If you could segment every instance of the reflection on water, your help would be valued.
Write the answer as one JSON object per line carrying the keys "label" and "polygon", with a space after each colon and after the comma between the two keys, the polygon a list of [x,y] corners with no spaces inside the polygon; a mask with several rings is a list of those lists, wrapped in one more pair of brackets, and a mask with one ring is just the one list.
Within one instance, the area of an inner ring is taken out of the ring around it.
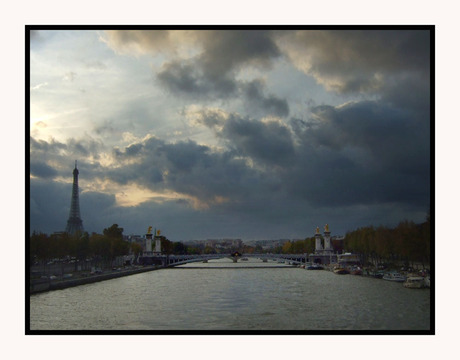
{"label": "reflection on water", "polygon": [[286,266],[273,261],[264,264],[261,260],[251,259],[234,264],[230,259],[213,260],[206,263],[193,263],[170,269],[164,269],[96,283],[30,296],[30,330],[258,330],[430,330],[430,291],[406,289],[400,284],[372,278],[348,275],[336,275],[327,271],[312,271]]}

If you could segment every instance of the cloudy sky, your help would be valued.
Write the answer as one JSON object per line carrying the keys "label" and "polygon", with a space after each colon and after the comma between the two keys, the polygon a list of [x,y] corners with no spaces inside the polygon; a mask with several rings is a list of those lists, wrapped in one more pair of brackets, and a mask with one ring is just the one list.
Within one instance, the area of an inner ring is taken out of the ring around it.
{"label": "cloudy sky", "polygon": [[150,225],[160,229],[172,241],[228,237],[248,239],[303,238],[313,236],[316,227],[328,223],[334,236],[362,226],[395,225],[404,219],[422,222],[430,208],[430,33],[426,30],[351,30],[261,29],[247,30],[86,30],[35,30],[30,33],[30,230],[48,233],[65,229],[70,205],[74,162],[78,160],[81,214],[85,231],[100,233],[115,222],[125,229],[124,234],[143,234]]}

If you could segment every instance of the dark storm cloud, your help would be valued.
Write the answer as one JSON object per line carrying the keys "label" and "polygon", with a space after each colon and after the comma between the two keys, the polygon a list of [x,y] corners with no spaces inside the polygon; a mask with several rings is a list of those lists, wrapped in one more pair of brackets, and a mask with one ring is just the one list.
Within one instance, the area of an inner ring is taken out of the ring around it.
{"label": "dark storm cloud", "polygon": [[[98,231],[114,223],[130,227],[144,226],[145,216],[141,209],[151,208],[151,216],[171,225],[178,222],[194,227],[192,219],[208,228],[231,232],[231,223],[245,233],[260,237],[251,224],[264,224],[276,234],[280,234],[288,221],[296,231],[301,231],[307,212],[311,218],[333,218],[336,224],[345,225],[336,210],[345,209],[350,216],[361,219],[363,207],[376,214],[384,209],[392,214],[379,219],[369,213],[365,221],[375,220],[379,224],[394,218],[397,222],[404,213],[423,215],[429,207],[429,148],[422,120],[409,118],[410,113],[385,105],[370,101],[351,103],[342,107],[320,106],[312,108],[311,120],[292,119],[290,127],[279,122],[264,122],[208,110],[202,112],[201,123],[213,129],[228,146],[226,150],[218,151],[190,140],[172,143],[152,137],[112,151],[119,166],[107,168],[98,163],[86,164],[82,159],[80,173],[87,182],[90,178],[109,179],[122,185],[134,183],[156,192],[173,191],[187,196],[161,205],[151,202],[128,208],[117,206],[114,197],[98,193],[83,192],[81,196],[82,215],[85,227]],[[59,221],[65,224],[70,200],[70,185],[35,183],[31,187],[31,210],[34,214],[34,226],[42,221],[46,225],[54,214],[47,198],[52,197],[52,206],[60,210]],[[35,148],[59,154],[68,144],[52,143],[33,141]],[[72,178],[68,163],[72,161],[66,156],[60,161],[67,162],[65,176]],[[183,236],[178,229],[171,229],[171,235]],[[195,229],[197,233],[205,234],[204,230]],[[198,206],[189,197],[199,201]],[[251,158],[252,164],[245,160]]]}
{"label": "dark storm cloud", "polygon": [[[250,31],[215,31],[202,31],[195,33],[203,49],[202,53],[190,60],[176,59],[165,64],[157,76],[161,84],[172,92],[194,98],[201,98],[205,96],[215,98],[225,98],[231,95],[235,95],[240,83],[235,80],[235,74],[243,66],[257,65],[268,68],[273,60],[281,55],[277,46],[271,38],[271,32],[254,30]],[[276,103],[277,99],[273,97],[267,100],[269,105],[278,108],[286,104]],[[287,111],[283,108],[282,113]]]}
{"label": "dark storm cloud", "polygon": [[385,87],[387,77],[397,74],[404,77],[408,73],[426,77],[429,73],[430,50],[429,43],[429,32],[421,30],[342,30],[338,31],[297,31],[294,37],[292,33],[277,32],[278,43],[284,43],[286,50],[295,64],[312,74],[321,83],[329,88],[342,93],[359,92],[373,92],[382,91]]}
{"label": "dark storm cloud", "polygon": [[215,111],[203,110],[197,118],[198,122],[212,129],[218,137],[225,140],[228,147],[236,154],[242,156],[248,156],[265,164],[284,166],[284,163],[291,161],[294,154],[294,147],[290,129],[285,125],[275,120],[262,122],[254,119],[244,118],[237,114],[229,114],[228,116]]}
{"label": "dark storm cloud", "polygon": [[[426,121],[418,121],[409,117],[407,112],[382,105],[375,102],[360,102],[341,107],[321,106],[313,109],[315,122],[304,127],[303,131],[296,132],[301,143],[298,149],[299,156],[286,180],[287,187],[291,192],[303,197],[311,203],[325,206],[382,203],[402,203],[428,207],[429,201],[430,167],[429,155],[430,147],[428,134],[429,126]],[[298,129],[302,129],[302,123],[297,122]]]}
{"label": "dark storm cloud", "polygon": [[50,181],[46,181],[32,178],[30,182],[30,230],[40,232],[51,233],[57,231],[63,231],[65,228],[70,209],[71,185]]}
{"label": "dark storm cloud", "polygon": [[[102,233],[103,229],[108,227],[113,224],[123,222],[123,218],[120,214],[113,194],[109,194],[92,191],[85,191],[80,194],[80,211],[85,231]],[[67,205],[70,211],[70,200],[69,198]]]}
{"label": "dark storm cloud", "polygon": [[114,148],[112,152],[114,157],[118,158],[119,160],[128,159],[133,157],[137,155],[142,151],[143,145],[141,144],[132,144],[126,147],[125,147],[124,151],[120,150],[118,147]]}
{"label": "dark storm cloud", "polygon": [[405,74],[400,76],[388,77],[384,91],[381,92],[382,101],[386,102],[397,108],[403,108],[411,111],[415,118],[422,118],[428,125],[430,110],[430,81],[427,71],[427,76],[420,76],[417,74]]}
{"label": "dark storm cloud", "polygon": [[67,144],[59,142],[53,139],[48,142],[44,140],[37,140],[32,137],[30,139],[30,172],[32,176],[43,178],[54,178],[60,174],[60,169],[58,165],[63,159],[63,154],[67,153],[68,148]]}
{"label": "dark storm cloud", "polygon": [[206,100],[204,99],[212,100],[218,98],[226,98],[232,95],[236,92],[238,84],[230,74],[223,73],[213,74],[209,73],[208,71],[199,60],[193,61],[175,60],[165,64],[157,75],[160,84],[173,93],[194,99]]}
{"label": "dark storm cloud", "polygon": [[187,31],[167,30],[137,30],[129,31],[122,30],[118,31],[107,31],[107,42],[114,50],[129,53],[149,53],[156,54],[162,51],[176,54],[180,46],[195,44],[202,51],[197,57],[200,61],[205,63],[204,69],[210,77],[218,77],[235,69],[244,64],[255,64],[261,66],[269,66],[273,58],[279,57],[281,53],[273,39],[273,31],[261,30],[191,30]]}
{"label": "dark storm cloud", "polygon": [[291,161],[294,154],[293,142],[290,131],[286,126],[274,121],[264,123],[256,120],[244,119],[233,115],[226,123],[222,131],[222,136],[226,138],[240,155],[247,156],[271,164],[284,166],[287,162]]}
{"label": "dark storm cloud", "polygon": [[51,152],[60,152],[58,151],[68,148],[65,144],[58,142],[53,139],[49,142],[48,142],[44,140],[37,140],[32,137],[30,139],[30,149],[32,154],[36,151]]}
{"label": "dark storm cloud", "polygon": [[[261,104],[284,116],[287,112],[282,100],[274,98],[261,99],[257,88],[249,88],[235,78],[239,70],[253,66],[268,69],[276,59],[288,57],[300,69],[312,76],[327,89],[346,94],[355,93],[380,95],[384,98],[398,101],[399,97],[394,95],[403,88],[409,90],[400,93],[409,100],[408,94],[429,89],[429,72],[430,60],[429,31],[423,30],[241,30],[159,31],[117,31],[109,32],[108,43],[115,49],[130,53],[130,49],[136,49],[142,53],[157,54],[162,51],[176,56],[166,62],[157,75],[160,84],[173,93],[195,99],[223,99],[240,94],[248,95]],[[188,43],[193,44],[199,51],[187,59],[179,57],[178,47]],[[236,91],[242,89],[241,94]]]}
{"label": "dark storm cloud", "polygon": [[[196,144],[178,144],[173,147],[163,148],[168,159],[165,165],[168,169],[168,173],[165,177],[165,182],[167,186],[178,192],[190,195],[196,197],[205,204],[211,204],[218,198],[224,198],[230,201],[239,201],[248,190],[252,188],[250,181],[254,176],[259,180],[257,175],[251,171],[241,159],[237,159],[227,152],[221,153],[214,153]],[[193,162],[193,167],[185,166],[186,167],[179,166],[191,159]],[[188,148],[188,153],[184,152],[181,147]]]}
{"label": "dark storm cloud", "polygon": [[51,156],[61,154],[72,154],[84,156],[92,156],[97,157],[103,146],[101,142],[91,139],[77,140],[73,138],[68,139],[66,143],[60,142],[52,139],[48,142],[44,140],[38,140],[32,137],[30,139],[30,146],[31,156],[35,155],[40,156],[47,155]]}
{"label": "dark storm cloud", "polygon": [[255,80],[243,85],[242,86],[243,97],[251,109],[262,109],[264,114],[268,114],[276,116],[284,117],[289,115],[289,109],[288,102],[284,99],[280,99],[273,95],[265,96],[264,91],[264,87],[263,83],[259,80]]}
{"label": "dark storm cloud", "polygon": [[202,35],[203,45],[205,50],[199,59],[203,62],[207,73],[210,78],[217,78],[223,74],[235,69],[242,65],[256,65],[269,67],[273,58],[277,58],[281,54],[271,35],[271,31],[256,30],[242,31],[233,30],[235,31],[215,30],[217,31],[205,31]]}
{"label": "dark storm cloud", "polygon": [[68,147],[72,153],[73,153],[77,156],[83,156],[85,157],[89,155],[90,154],[90,150],[85,147],[81,142],[77,141],[74,139],[70,139],[68,142]]}
{"label": "dark storm cloud", "polygon": [[[410,110],[397,108],[377,102],[363,101],[336,107],[323,105],[312,108],[312,115],[308,122],[294,118],[291,122],[292,130],[286,125],[276,122],[262,122],[241,117],[235,114],[225,116],[219,112],[207,110],[202,112],[197,121],[214,130],[217,136],[226,141],[227,146],[235,155],[252,159],[257,169],[261,170],[260,165],[275,180],[273,189],[280,193],[289,193],[284,201],[289,202],[289,198],[301,197],[308,203],[318,206],[327,206],[402,202],[420,205],[426,207],[429,202],[429,148],[429,122],[427,118],[415,118]],[[265,189],[269,188],[267,183]]]}
{"label": "dark storm cloud", "polygon": [[32,162],[30,166],[30,174],[33,176],[43,178],[54,178],[58,173],[55,169],[42,162]]}
{"label": "dark storm cloud", "polygon": [[330,106],[321,106],[313,109],[313,114],[320,122],[319,126],[310,130],[306,141],[314,145],[320,145],[339,150],[347,147],[355,147],[363,150],[373,159],[373,163],[366,165],[372,167],[383,168],[387,171],[404,171],[417,165],[428,163],[430,146],[429,141],[429,122],[427,118],[413,118],[411,113],[406,110],[392,107],[374,101],[363,101],[335,108]]}
{"label": "dark storm cloud", "polygon": [[202,94],[206,94],[210,91],[209,84],[203,84],[200,78],[201,76],[192,64],[187,64],[186,62],[174,61],[175,62],[170,62],[164,65],[161,72],[159,72],[157,76],[161,83],[171,91],[177,93],[192,94],[196,96]]}
{"label": "dark storm cloud", "polygon": [[[170,190],[197,198],[205,204],[216,201],[216,198],[230,198],[234,200],[239,199],[244,195],[248,195],[248,189],[255,190],[255,186],[262,186],[258,174],[248,168],[243,160],[237,158],[231,152],[215,153],[208,146],[199,145],[192,141],[179,142],[172,144],[155,138],[151,138],[135,145],[138,150],[136,154],[136,163],[127,165],[120,169],[113,169],[108,172],[108,176],[113,180],[122,184],[134,181],[155,191]],[[115,153],[118,158],[128,157],[127,152],[131,146],[123,150],[119,150]]]}
{"label": "dark storm cloud", "polygon": [[181,142],[174,144],[164,144],[157,150],[160,155],[164,154],[166,158],[171,166],[170,169],[179,172],[184,172],[188,173],[201,162],[203,162],[205,167],[209,161],[208,154],[210,149],[206,146],[201,146],[191,141]]}
{"label": "dark storm cloud", "polygon": [[91,162],[84,161],[78,164],[78,168],[86,173],[88,177],[97,177],[101,168],[98,162],[103,151],[104,147],[100,142],[91,139],[87,139],[78,141],[72,138],[68,139],[66,143],[60,142],[52,139],[48,142],[44,140],[38,140],[30,137],[30,159],[31,165],[30,167],[31,175],[43,178],[55,178],[59,176],[68,177],[71,173],[73,169],[75,160],[91,158]]}
{"label": "dark storm cloud", "polygon": [[210,99],[221,98],[225,98],[235,93],[237,86],[237,82],[228,75],[222,73],[217,76],[211,77],[202,69],[200,63],[184,62],[179,60],[170,62],[164,65],[161,71],[157,74],[157,78],[163,86],[173,93],[188,97],[195,99],[202,99],[206,98]]}

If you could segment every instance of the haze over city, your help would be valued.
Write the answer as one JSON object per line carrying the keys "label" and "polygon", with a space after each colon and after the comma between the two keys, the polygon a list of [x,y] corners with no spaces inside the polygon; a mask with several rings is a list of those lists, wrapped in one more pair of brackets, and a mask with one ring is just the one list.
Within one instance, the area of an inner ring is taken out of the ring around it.
{"label": "haze over city", "polygon": [[310,237],[327,223],[334,236],[367,225],[395,225],[404,219],[422,223],[430,210],[430,40],[428,30],[327,30],[283,29],[253,30],[43,30],[30,32],[30,230],[48,233],[64,230],[69,213],[74,165],[78,160],[81,215],[86,232],[100,232],[116,222],[127,234],[142,234],[152,225],[173,241],[214,238],[269,239]]}

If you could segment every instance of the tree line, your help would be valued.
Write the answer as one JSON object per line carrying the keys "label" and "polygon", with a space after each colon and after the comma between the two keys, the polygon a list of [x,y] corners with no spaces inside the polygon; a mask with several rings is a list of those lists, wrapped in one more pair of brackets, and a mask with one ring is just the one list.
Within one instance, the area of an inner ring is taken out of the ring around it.
{"label": "tree line", "polygon": [[118,227],[117,223],[103,230],[103,234],[94,233],[90,235],[86,232],[73,235],[66,233],[57,233],[49,235],[35,232],[30,236],[29,248],[30,263],[34,264],[38,262],[45,263],[57,259],[61,260],[66,258],[81,261],[94,260],[96,264],[104,265],[111,264],[114,259],[119,256],[125,255],[131,252],[142,252],[142,247],[138,244],[131,244],[123,240],[123,228]]}
{"label": "tree line", "polygon": [[420,263],[424,266],[430,263],[431,247],[430,249],[431,231],[430,217],[428,216],[425,222],[420,224],[405,220],[401,222],[394,228],[390,228],[382,226],[376,227],[370,226],[357,229],[346,234],[344,245],[347,251],[362,254],[364,259],[375,264],[382,263],[403,263],[410,265],[416,263]]}
{"label": "tree line", "polygon": [[[362,255],[363,262],[370,262],[375,264],[384,263],[404,263],[410,265],[414,263],[421,263],[423,266],[430,263],[430,241],[431,237],[430,218],[428,215],[426,221],[420,224],[405,220],[400,222],[396,227],[392,228],[381,226],[376,227],[372,226],[363,227],[346,233],[343,244],[343,249],[347,252],[357,253]],[[287,241],[282,245],[270,250],[271,253],[296,254],[312,254],[315,250],[315,237],[310,237],[303,240],[291,241]]]}
{"label": "tree line", "polygon": [[[390,262],[404,262],[408,264],[415,262],[428,264],[430,260],[430,218],[428,215],[426,221],[420,225],[406,220],[399,223],[395,228],[367,226],[348,232],[345,236],[343,247],[346,251],[361,254],[365,260],[375,263]],[[38,261],[45,262],[52,259],[69,257],[82,261],[91,258],[109,265],[116,257],[131,254],[137,256],[143,253],[143,247],[137,243],[131,243],[123,240],[123,229],[116,224],[103,230],[103,234],[90,234],[86,233],[74,235],[63,233],[48,235],[34,232],[30,238],[30,260],[32,264]],[[315,237],[310,237],[302,240],[290,241],[269,250],[263,250],[260,244],[254,247],[246,245],[241,249],[233,249],[244,254],[268,252],[272,253],[309,254],[315,252]],[[217,253],[217,250],[208,246],[188,246],[180,242],[174,242],[162,237],[161,242],[161,249],[164,254],[188,255],[195,254],[208,254]]]}

